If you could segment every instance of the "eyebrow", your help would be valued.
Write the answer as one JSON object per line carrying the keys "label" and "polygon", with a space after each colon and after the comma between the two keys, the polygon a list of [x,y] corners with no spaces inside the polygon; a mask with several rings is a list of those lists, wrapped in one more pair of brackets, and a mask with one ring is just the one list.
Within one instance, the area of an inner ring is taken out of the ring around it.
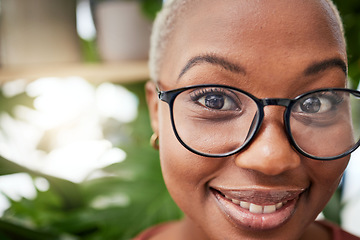
{"label": "eyebrow", "polygon": [[241,66],[233,63],[227,60],[226,59],[212,54],[212,55],[207,54],[207,55],[196,56],[190,59],[185,66],[181,71],[178,78],[179,79],[189,70],[193,67],[201,63],[208,63],[214,65],[219,66],[226,70],[236,73],[242,73],[240,74],[246,75],[246,73],[245,69]]}
{"label": "eyebrow", "polygon": [[306,70],[305,68],[304,74],[305,76],[314,75],[326,70],[329,69],[338,67],[339,68],[347,75],[348,71],[347,69],[347,65],[342,59],[338,58],[331,58],[333,59],[329,59],[311,64]]}
{"label": "eyebrow", "polygon": [[[240,65],[235,64],[229,61],[222,57],[217,56],[212,54],[213,55],[205,54],[207,55],[196,56],[190,59],[185,66],[181,71],[177,79],[179,79],[189,70],[193,67],[201,63],[207,63],[220,66],[226,70],[236,73],[240,73],[246,75],[245,68]],[[338,67],[347,75],[348,71],[347,69],[347,65],[342,59],[338,58],[329,59],[311,64],[308,68],[305,69],[304,74],[305,76],[314,75],[331,68]]]}

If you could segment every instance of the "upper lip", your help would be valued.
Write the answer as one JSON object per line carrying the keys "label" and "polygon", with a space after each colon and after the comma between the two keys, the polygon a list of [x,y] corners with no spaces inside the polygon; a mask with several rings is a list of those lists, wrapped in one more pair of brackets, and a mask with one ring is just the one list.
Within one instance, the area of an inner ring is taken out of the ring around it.
{"label": "upper lip", "polygon": [[270,189],[258,189],[254,188],[246,189],[233,189],[219,188],[211,187],[215,190],[219,192],[223,195],[229,198],[234,199],[241,201],[252,203],[259,205],[270,205],[282,202],[290,201],[296,198],[306,190],[306,188],[296,188],[290,187],[292,188]]}

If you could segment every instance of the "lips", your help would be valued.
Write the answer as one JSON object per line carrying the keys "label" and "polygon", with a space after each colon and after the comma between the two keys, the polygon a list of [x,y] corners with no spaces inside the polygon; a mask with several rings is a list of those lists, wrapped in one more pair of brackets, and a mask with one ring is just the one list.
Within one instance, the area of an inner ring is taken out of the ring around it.
{"label": "lips", "polygon": [[295,212],[296,206],[300,196],[305,190],[301,188],[288,190],[235,190],[219,189],[211,188],[212,191],[222,212],[235,224],[239,226],[256,230],[265,230],[278,227],[285,223],[293,214]]}

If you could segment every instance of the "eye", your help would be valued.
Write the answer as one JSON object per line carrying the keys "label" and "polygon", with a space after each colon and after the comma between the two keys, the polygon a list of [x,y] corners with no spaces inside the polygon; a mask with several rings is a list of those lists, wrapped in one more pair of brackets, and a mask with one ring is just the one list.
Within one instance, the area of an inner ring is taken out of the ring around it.
{"label": "eye", "polygon": [[295,108],[295,112],[301,112],[306,114],[325,113],[326,113],[335,109],[337,105],[341,102],[341,99],[335,94],[329,93],[325,93],[323,94],[319,94],[307,96],[303,98],[300,99]]}
{"label": "eye", "polygon": [[302,111],[309,113],[316,113],[320,111],[322,104],[321,100],[318,98],[312,97],[305,99],[302,103],[301,101],[300,107]]}
{"label": "eye", "polygon": [[240,109],[240,105],[241,105],[240,101],[236,96],[235,94],[230,92],[223,89],[201,89],[203,90],[193,93],[193,95],[192,100],[195,101],[201,105],[212,110],[213,110],[230,111],[228,110],[234,111]]}
{"label": "eye", "polygon": [[218,94],[209,94],[199,99],[198,102],[208,108],[216,110],[235,110],[238,108],[237,106],[231,98],[227,96]]}

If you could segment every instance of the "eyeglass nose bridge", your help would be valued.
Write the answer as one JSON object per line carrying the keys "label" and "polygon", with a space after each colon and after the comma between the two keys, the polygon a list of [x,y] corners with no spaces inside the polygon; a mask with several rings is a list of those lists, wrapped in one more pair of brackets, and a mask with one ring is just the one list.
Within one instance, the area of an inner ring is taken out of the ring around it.
{"label": "eyeglass nose bridge", "polygon": [[291,101],[291,99],[279,98],[264,98],[266,99],[261,99],[261,102],[263,106],[279,106],[288,107],[290,105]]}
{"label": "eyeglass nose bridge", "polygon": [[[246,144],[246,145],[253,140],[254,136],[257,135],[258,132],[262,124],[262,123],[264,116],[264,107],[267,106],[279,106],[284,107],[286,108],[284,112],[284,126],[286,134],[291,145],[294,149],[298,149],[298,148],[295,142],[293,141],[292,136],[290,129],[290,125],[289,120],[290,115],[289,106],[291,107],[292,104],[294,104],[294,100],[290,99],[282,98],[265,98],[263,99],[259,99],[262,106],[259,113],[259,120],[260,118],[258,125],[255,130],[252,137],[249,138]],[[251,125],[253,128],[253,123]]]}
{"label": "eyeglass nose bridge", "polygon": [[259,99],[261,103],[262,107],[260,111],[260,114],[259,129],[264,117],[264,107],[267,106],[279,106],[284,107],[286,108],[284,112],[284,122],[286,131],[289,137],[291,136],[290,130],[290,126],[289,119],[290,115],[289,106],[293,104],[294,104],[294,100],[290,99],[282,98],[266,98],[262,99]]}

